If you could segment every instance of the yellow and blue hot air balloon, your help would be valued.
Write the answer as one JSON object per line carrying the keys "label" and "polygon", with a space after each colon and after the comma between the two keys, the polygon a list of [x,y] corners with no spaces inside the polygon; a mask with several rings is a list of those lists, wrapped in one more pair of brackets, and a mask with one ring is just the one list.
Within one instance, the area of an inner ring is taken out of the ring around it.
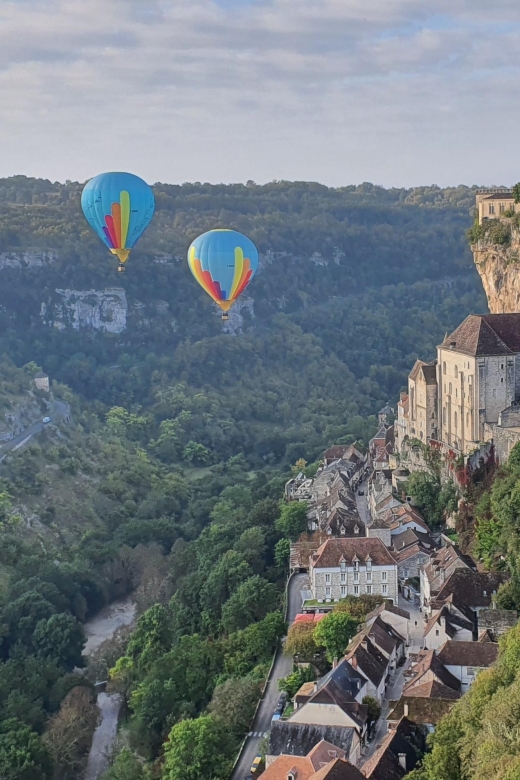
{"label": "yellow and blue hot air balloon", "polygon": [[131,250],[150,222],[154,212],[155,204],[153,192],[147,183],[133,174],[121,172],[108,172],[96,176],[87,183],[82,192],[81,203],[84,214],[91,227],[119,260],[119,271],[125,271],[125,263]]}
{"label": "yellow and blue hot air balloon", "polygon": [[253,242],[247,237],[236,231],[228,229],[215,229],[202,234],[192,242],[188,251],[188,261],[190,269],[198,282],[224,312],[222,318],[227,321],[230,307],[247,286],[258,268],[258,252]]}

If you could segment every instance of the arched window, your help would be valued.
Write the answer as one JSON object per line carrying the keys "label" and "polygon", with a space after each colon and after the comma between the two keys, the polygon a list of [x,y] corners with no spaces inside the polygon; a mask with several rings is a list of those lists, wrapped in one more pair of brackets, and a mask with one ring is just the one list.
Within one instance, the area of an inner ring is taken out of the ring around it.
{"label": "arched window", "polygon": [[454,373],[456,379],[458,376],[458,367],[456,364],[454,368]]}
{"label": "arched window", "polygon": [[443,374],[446,374],[446,363],[444,360],[443,365]]}
{"label": "arched window", "polygon": [[452,384],[450,381],[449,386],[449,393],[451,396],[452,392]]}

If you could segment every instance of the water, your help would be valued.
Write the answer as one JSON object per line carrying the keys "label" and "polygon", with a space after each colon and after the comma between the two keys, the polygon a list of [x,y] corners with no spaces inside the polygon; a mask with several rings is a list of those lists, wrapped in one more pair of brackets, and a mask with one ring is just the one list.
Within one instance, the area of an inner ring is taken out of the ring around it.
{"label": "water", "polygon": [[[109,766],[110,757],[117,734],[117,727],[122,698],[119,694],[108,694],[102,691],[97,698],[97,703],[100,714],[99,724],[94,733],[85,773],[84,780],[98,780],[102,774]],[[112,637],[120,626],[132,625],[135,619],[136,605],[129,596],[107,606],[95,617],[84,625],[87,642],[83,654],[88,657],[106,640]]]}

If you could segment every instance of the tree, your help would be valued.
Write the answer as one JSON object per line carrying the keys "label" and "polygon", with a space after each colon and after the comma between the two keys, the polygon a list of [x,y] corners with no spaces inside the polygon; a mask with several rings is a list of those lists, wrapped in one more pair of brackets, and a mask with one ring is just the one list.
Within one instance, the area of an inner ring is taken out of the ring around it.
{"label": "tree", "polygon": [[429,525],[437,525],[442,520],[442,509],[439,505],[439,496],[441,489],[440,480],[427,472],[417,471],[411,474],[406,484],[406,490],[413,498],[415,503],[424,515]]}
{"label": "tree", "polygon": [[201,780],[201,778],[210,778],[214,780],[227,780],[231,769],[235,744],[225,724],[213,716],[209,715],[200,717],[194,720],[188,719],[177,723],[171,730],[165,748],[165,759],[162,780]]}
{"label": "tree", "polygon": [[290,539],[284,538],[278,541],[275,546],[275,550],[274,554],[276,565],[283,569],[287,569],[289,565],[290,547]]}
{"label": "tree", "polygon": [[309,663],[309,666],[302,668],[300,667],[286,677],[279,680],[278,685],[279,689],[286,692],[289,699],[292,699],[297,692],[304,683],[313,681],[315,678],[315,673],[313,667]]}
{"label": "tree", "polygon": [[282,504],[280,515],[275,524],[275,528],[281,535],[294,541],[307,529],[307,517],[308,507],[306,502],[291,502]]}
{"label": "tree", "polygon": [[315,627],[313,622],[303,622],[301,623],[294,623],[289,629],[284,648],[285,653],[294,657],[297,656],[300,661],[312,661],[313,658],[319,651],[314,635],[314,629]]}
{"label": "tree", "polygon": [[381,707],[378,701],[374,697],[366,695],[368,696],[363,697],[362,702],[363,704],[367,705],[368,709],[367,716],[369,724],[369,730],[371,733],[373,726],[379,718],[381,714]]}
{"label": "tree", "polygon": [[97,724],[98,712],[95,695],[91,689],[82,686],[73,688],[64,699],[61,705],[60,710],[50,721],[43,738],[43,742],[55,766],[54,780],[66,780],[70,777],[80,777],[84,768],[84,764],[90,748],[94,731]]}
{"label": "tree", "polygon": [[225,631],[229,633],[245,628],[250,624],[261,620],[276,608],[279,595],[275,585],[257,575],[240,584],[222,608],[222,625]]}
{"label": "tree", "polygon": [[314,630],[314,638],[318,646],[325,647],[328,660],[331,661],[335,658],[339,658],[343,656],[350,641],[357,631],[359,622],[348,613],[336,612],[331,612],[320,621]]}
{"label": "tree", "polygon": [[211,452],[203,445],[193,441],[189,441],[186,445],[183,452],[183,458],[187,461],[196,465],[205,465],[211,460]]}
{"label": "tree", "polygon": [[144,765],[143,761],[138,758],[128,749],[124,748],[116,757],[112,765],[102,776],[102,780],[151,780],[151,771]]}
{"label": "tree", "polygon": [[40,620],[36,626],[33,638],[33,644],[36,654],[42,657],[56,660],[64,669],[71,671],[75,667],[83,667],[82,651],[85,645],[85,634],[82,626],[72,615],[65,613],[57,613],[46,619]]}
{"label": "tree", "polygon": [[5,780],[46,780],[50,778],[51,766],[48,754],[39,735],[15,718],[0,722],[0,779]]}
{"label": "tree", "polygon": [[299,458],[291,468],[291,470],[293,474],[297,474],[301,472],[304,472],[307,465],[307,461],[303,458]]}
{"label": "tree", "polygon": [[208,709],[211,714],[221,720],[231,731],[236,737],[241,737],[249,727],[260,693],[260,683],[251,677],[243,677],[241,678],[231,678],[216,686]]}
{"label": "tree", "polygon": [[515,203],[520,203],[520,183],[518,183],[513,186],[513,190],[512,190],[515,201]]}

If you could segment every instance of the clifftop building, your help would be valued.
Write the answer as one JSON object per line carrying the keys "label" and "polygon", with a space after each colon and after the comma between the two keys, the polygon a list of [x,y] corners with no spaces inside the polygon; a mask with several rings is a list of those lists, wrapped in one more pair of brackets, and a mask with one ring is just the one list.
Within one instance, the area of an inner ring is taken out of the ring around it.
{"label": "clifftop building", "polygon": [[510,417],[512,425],[518,426],[519,415],[506,415],[506,410],[514,409],[520,400],[520,313],[503,314],[471,315],[437,347],[437,360],[431,363],[417,361],[409,376],[408,397],[403,396],[398,407],[397,436],[399,451],[402,452],[405,439],[417,439],[425,443],[430,439],[437,440],[453,451],[469,455],[480,443],[494,438],[493,426],[504,425]]}

